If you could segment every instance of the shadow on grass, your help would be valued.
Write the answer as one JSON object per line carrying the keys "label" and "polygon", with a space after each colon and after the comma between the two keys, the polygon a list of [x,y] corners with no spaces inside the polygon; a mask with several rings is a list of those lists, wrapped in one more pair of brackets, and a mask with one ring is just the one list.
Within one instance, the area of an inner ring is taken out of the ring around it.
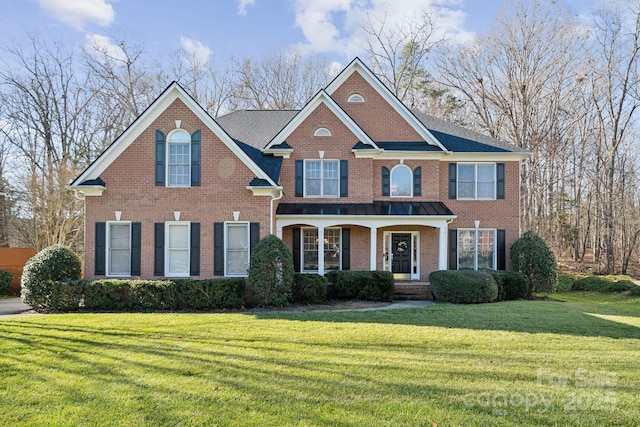
{"label": "shadow on grass", "polygon": [[255,315],[259,318],[304,321],[375,323],[395,324],[479,330],[491,330],[530,333],[542,333],[600,337],[640,339],[640,298],[633,305],[613,302],[608,304],[581,302],[564,302],[551,300],[517,301],[471,305],[437,304],[417,309],[402,309],[359,312],[349,312],[261,313]]}

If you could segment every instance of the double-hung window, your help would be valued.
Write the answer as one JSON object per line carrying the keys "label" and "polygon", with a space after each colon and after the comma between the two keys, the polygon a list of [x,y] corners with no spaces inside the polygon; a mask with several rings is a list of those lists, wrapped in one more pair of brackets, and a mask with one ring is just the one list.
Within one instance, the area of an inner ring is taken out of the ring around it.
{"label": "double-hung window", "polygon": [[131,222],[108,222],[107,227],[107,275],[112,276],[131,276]]}
{"label": "double-hung window", "polygon": [[304,162],[305,170],[304,180],[305,192],[305,197],[340,197],[340,164],[339,160],[307,160]]}
{"label": "double-hung window", "polygon": [[493,163],[459,163],[457,166],[457,195],[458,199],[479,199],[492,200],[496,198],[496,165]]}
{"label": "double-hung window", "polygon": [[185,130],[177,130],[169,134],[168,139],[168,160],[167,164],[168,178],[168,186],[179,187],[185,187],[190,186],[191,180],[190,174],[191,166],[191,145],[191,137]]}
{"label": "double-hung window", "polygon": [[181,277],[186,277],[190,275],[190,222],[167,222],[165,225],[166,242],[165,249],[165,272],[166,276]]}
{"label": "double-hung window", "polygon": [[482,269],[496,269],[496,230],[490,229],[458,229],[458,269],[471,269],[475,270]]}
{"label": "double-hung window", "polygon": [[226,223],[226,229],[225,248],[226,254],[225,258],[226,262],[225,269],[225,275],[230,276],[246,276],[249,268],[250,236],[249,223]]}

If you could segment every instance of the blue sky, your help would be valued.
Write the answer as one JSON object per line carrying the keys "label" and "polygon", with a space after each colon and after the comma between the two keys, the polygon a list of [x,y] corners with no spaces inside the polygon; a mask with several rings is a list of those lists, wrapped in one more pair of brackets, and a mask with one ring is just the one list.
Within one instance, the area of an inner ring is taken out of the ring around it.
{"label": "blue sky", "polygon": [[[93,43],[110,46],[122,38],[131,44],[140,43],[159,58],[182,47],[204,58],[226,59],[231,56],[240,57],[254,56],[281,51],[296,46],[306,52],[321,54],[345,64],[356,55],[361,55],[366,42],[360,26],[370,16],[377,20],[386,12],[388,21],[403,21],[418,14],[419,10],[429,9],[438,15],[436,21],[442,31],[446,31],[450,39],[464,42],[488,30],[504,0],[181,0],[3,0],[0,4],[0,43],[21,42],[30,32],[80,47]],[[599,0],[568,0],[568,4],[578,13],[587,13]]]}

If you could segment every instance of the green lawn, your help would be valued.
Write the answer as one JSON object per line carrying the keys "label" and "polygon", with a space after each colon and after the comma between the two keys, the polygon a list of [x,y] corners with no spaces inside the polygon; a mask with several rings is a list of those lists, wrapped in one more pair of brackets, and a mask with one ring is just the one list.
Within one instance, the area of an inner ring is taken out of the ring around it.
{"label": "green lawn", "polygon": [[464,306],[440,304],[419,309],[366,312],[238,314],[80,314],[8,317],[0,318],[0,425],[97,425],[146,426],[233,425],[429,426],[534,425],[637,425],[640,419],[640,300],[610,295],[567,293],[548,301],[523,301]]}

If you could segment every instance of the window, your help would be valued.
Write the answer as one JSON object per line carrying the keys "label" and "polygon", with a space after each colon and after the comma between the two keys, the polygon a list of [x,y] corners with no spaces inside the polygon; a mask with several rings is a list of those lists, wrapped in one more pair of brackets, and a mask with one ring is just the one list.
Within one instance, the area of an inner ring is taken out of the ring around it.
{"label": "window", "polygon": [[351,95],[350,95],[347,100],[348,103],[364,103],[365,101],[364,97],[361,95],[356,93]]}
{"label": "window", "polygon": [[107,228],[107,252],[108,256],[107,267],[108,265],[107,275],[112,276],[131,276],[131,223],[127,222],[109,222]]}
{"label": "window", "polygon": [[[341,269],[341,258],[340,254],[341,240],[341,228],[326,228],[324,231],[323,253],[324,259],[324,270],[328,271]],[[302,261],[303,271],[309,272],[318,271],[318,259],[319,241],[317,228],[302,228]]]}
{"label": "window", "polygon": [[190,247],[190,223],[186,222],[165,222],[166,243],[165,256],[166,261],[165,268],[166,276],[183,277],[190,275],[190,255],[189,251]]}
{"label": "window", "polygon": [[246,276],[249,268],[249,252],[250,242],[249,223],[226,223],[226,236],[225,240],[226,244],[225,250],[226,254],[225,258],[226,262],[225,269],[225,275],[232,276]]}
{"label": "window", "polygon": [[412,172],[410,168],[405,165],[397,165],[392,169],[391,174],[391,197],[408,197],[412,196],[412,189],[413,185],[412,178]]}
{"label": "window", "polygon": [[190,186],[191,180],[190,174],[191,164],[190,153],[191,149],[190,145],[191,139],[190,135],[184,130],[177,130],[168,135],[168,161],[167,165],[168,171],[168,186],[179,187],[183,187]]}
{"label": "window", "polygon": [[491,200],[496,198],[496,164],[461,164],[457,164],[457,172],[458,176],[457,185],[457,191],[458,199],[487,199]]}
{"label": "window", "polygon": [[475,270],[482,269],[496,269],[496,253],[495,230],[489,229],[458,229],[458,269],[471,269]]}
{"label": "window", "polygon": [[319,137],[327,137],[332,136],[332,134],[330,130],[324,127],[319,127],[321,128],[316,129],[314,133],[314,136]]}
{"label": "window", "polygon": [[305,190],[305,197],[340,197],[339,189],[340,177],[340,162],[337,160],[307,160],[304,162],[305,168],[304,182]]}

